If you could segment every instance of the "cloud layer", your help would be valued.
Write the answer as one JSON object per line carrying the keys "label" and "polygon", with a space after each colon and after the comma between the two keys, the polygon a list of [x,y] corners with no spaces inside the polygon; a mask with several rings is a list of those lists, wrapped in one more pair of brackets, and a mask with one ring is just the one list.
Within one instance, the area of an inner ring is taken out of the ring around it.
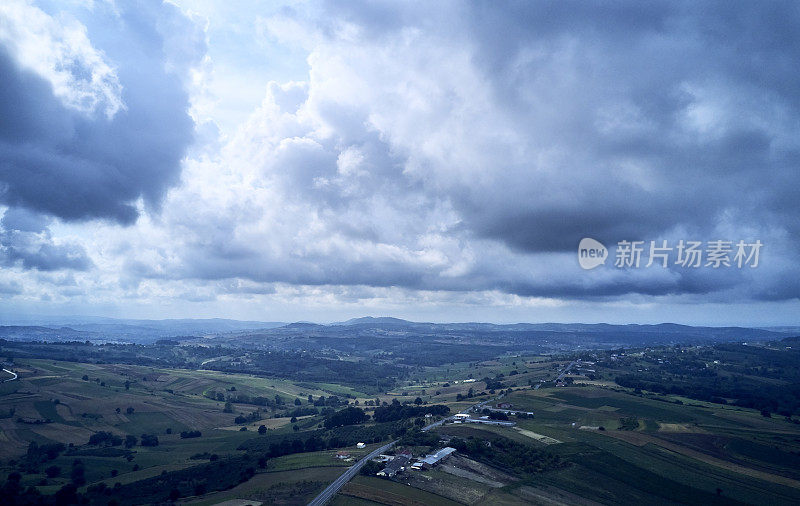
{"label": "cloud layer", "polygon": [[[297,289],[322,304],[395,296],[421,306],[441,297],[468,305],[526,300],[537,305],[589,300],[652,304],[798,300],[800,273],[793,259],[799,234],[800,79],[793,65],[800,57],[795,31],[800,15],[795,4],[723,3],[717,8],[690,2],[596,4],[589,2],[515,3],[463,3],[327,2],[291,7],[251,20],[266,39],[307,53],[308,79],[303,82],[266,82],[264,101],[232,135],[217,136],[212,105],[199,112],[196,103],[213,101],[203,83],[220,63],[205,58],[205,30],[215,20],[150,1],[137,5],[94,5],[92,12],[53,13],[25,4],[0,12],[0,73],[9,78],[0,93],[0,201],[10,208],[2,222],[6,263],[19,269],[10,282],[24,282],[28,271],[75,271],[76,286],[139,299],[169,297],[200,301],[226,297],[277,298]],[[660,268],[580,270],[575,256],[578,241],[587,235],[610,245],[622,240],[760,240],[765,244],[759,269]],[[43,40],[50,51],[32,52],[30,40]],[[19,21],[23,11],[35,14],[33,29]]]}
{"label": "cloud layer", "polygon": [[138,215],[135,202],[141,198],[148,204],[157,205],[168,187],[178,182],[182,157],[193,136],[194,124],[187,112],[189,101],[181,76],[165,65],[166,38],[157,30],[164,17],[180,15],[166,6],[155,8],[128,2],[115,8],[98,4],[91,13],[93,23],[102,27],[105,36],[97,39],[113,39],[113,45],[95,49],[89,37],[92,32],[75,18],[68,18],[62,23],[38,8],[21,2],[10,2],[0,12],[3,22],[0,26],[0,72],[4,77],[0,100],[0,202],[11,207],[22,207],[67,220],[108,219],[124,224],[132,224]]}

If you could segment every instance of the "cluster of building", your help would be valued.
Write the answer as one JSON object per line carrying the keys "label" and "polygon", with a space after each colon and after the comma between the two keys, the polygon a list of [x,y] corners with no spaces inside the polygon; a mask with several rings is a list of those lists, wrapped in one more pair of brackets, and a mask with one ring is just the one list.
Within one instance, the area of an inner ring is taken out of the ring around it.
{"label": "cluster of building", "polygon": [[393,477],[398,473],[404,471],[409,461],[411,460],[412,456],[411,452],[406,450],[398,454],[387,463],[386,467],[377,473],[378,476],[389,477]]}
{"label": "cluster of building", "polygon": [[[406,450],[394,456],[382,455],[374,460],[386,464],[384,468],[376,474],[385,477],[393,477],[406,469],[419,470],[432,468],[444,460],[457,450],[453,447],[444,447],[432,453],[419,458],[414,462],[409,464],[414,459],[410,451]],[[512,404],[507,402],[500,402],[492,406],[489,401],[485,401],[470,408],[476,414],[464,413],[457,413],[448,419],[454,424],[469,423],[511,427],[516,425],[515,421],[494,419],[488,415],[481,416],[479,412],[501,413],[512,416],[523,416],[534,417],[533,412],[514,409]]]}
{"label": "cluster of building", "polygon": [[[399,453],[389,460],[386,466],[376,474],[379,476],[388,477],[392,477],[399,473],[408,469],[416,470],[429,469],[440,463],[456,451],[453,447],[445,447],[431,454],[426,455],[416,460],[413,464],[409,465],[413,457],[410,451],[407,450]],[[385,461],[389,457],[381,455],[380,459]]]}
{"label": "cluster of building", "polygon": [[428,469],[438,464],[456,451],[455,448],[449,447],[445,447],[432,454],[429,454],[419,459],[415,463],[411,465],[411,469],[419,470],[424,469]]}
{"label": "cluster of building", "polygon": [[501,426],[508,427],[512,427],[516,425],[516,422],[511,421],[499,420],[492,420],[487,416],[477,417],[473,417],[465,413],[464,416],[460,416],[456,415],[453,421],[454,424],[466,423],[470,423]]}
{"label": "cluster of building", "polygon": [[510,416],[516,416],[523,415],[533,417],[535,413],[528,411],[513,409],[512,403],[502,402],[497,404],[493,407],[483,407],[484,412],[487,410],[491,412],[499,413],[503,413]]}
{"label": "cluster of building", "polygon": [[[349,462],[353,459],[349,451],[342,450],[337,452],[335,458]],[[366,444],[362,442],[358,442],[356,446],[357,448],[361,449],[365,448]]]}

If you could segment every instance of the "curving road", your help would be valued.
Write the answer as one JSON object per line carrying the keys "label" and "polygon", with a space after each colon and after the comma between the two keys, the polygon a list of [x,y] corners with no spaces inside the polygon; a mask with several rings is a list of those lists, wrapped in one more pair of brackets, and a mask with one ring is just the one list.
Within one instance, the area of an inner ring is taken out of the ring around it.
{"label": "curving road", "polygon": [[8,381],[12,381],[17,379],[18,377],[18,375],[12,371],[11,371],[7,369],[3,368],[2,371],[12,375],[13,377],[9,379],[5,380],[3,380],[3,382]]}

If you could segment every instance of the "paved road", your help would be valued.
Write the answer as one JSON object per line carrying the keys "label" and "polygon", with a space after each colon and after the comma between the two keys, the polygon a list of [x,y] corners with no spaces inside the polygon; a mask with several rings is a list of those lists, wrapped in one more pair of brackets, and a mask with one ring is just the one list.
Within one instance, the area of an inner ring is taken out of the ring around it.
{"label": "paved road", "polygon": [[12,371],[11,371],[7,369],[3,368],[2,371],[7,373],[13,375],[13,378],[6,380],[2,380],[5,381],[12,381],[17,379],[18,377],[18,375]]}
{"label": "paved road", "polygon": [[396,444],[397,439],[373,451],[358,461],[340,476],[325,489],[313,500],[309,504],[309,506],[322,506],[335,496],[344,485],[357,474],[360,469],[370,460],[389,449]]}
{"label": "paved road", "polygon": [[[370,460],[389,449],[397,443],[397,439],[375,450],[358,461],[320,493],[316,498],[309,503],[309,506],[322,506],[332,499],[347,482],[354,477],[363,466]],[[446,421],[454,417],[448,417],[423,428],[422,431],[427,431],[435,427],[441,426]],[[462,411],[462,413],[466,413],[475,408],[479,409],[493,400],[488,400],[476,404]],[[577,362],[573,361],[564,369],[556,380],[561,380]],[[496,398],[502,398],[502,395]]]}
{"label": "paved road", "polygon": [[421,429],[424,433],[436,427],[441,426],[446,420],[450,420],[454,417],[448,417],[436,422],[428,425]]}
{"label": "paved road", "polygon": [[573,361],[566,367],[556,379],[555,382],[556,383],[564,378],[565,376],[570,370],[573,367],[577,364],[577,361]]}
{"label": "paved road", "polygon": [[[375,450],[364,457],[357,462],[319,494],[314,500],[309,503],[309,506],[321,506],[334,497],[346,483],[356,475],[361,468],[370,460],[389,449],[397,443],[397,439]],[[423,431],[428,431],[436,427],[441,426],[444,422],[453,417],[449,417],[428,425],[421,429]]]}

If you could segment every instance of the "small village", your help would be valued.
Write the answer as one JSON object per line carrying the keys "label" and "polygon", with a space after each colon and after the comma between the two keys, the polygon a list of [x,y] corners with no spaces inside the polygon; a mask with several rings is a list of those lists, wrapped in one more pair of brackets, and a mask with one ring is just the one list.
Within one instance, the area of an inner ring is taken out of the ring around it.
{"label": "small village", "polygon": [[[515,409],[512,403],[506,402],[496,402],[491,406],[492,401],[484,401],[470,407],[466,412],[458,413],[430,425],[426,428],[449,424],[457,425],[462,424],[474,424],[491,425],[503,427],[513,427],[517,425],[515,421],[509,420],[509,416],[521,418],[534,418],[534,412]],[[449,446],[444,446],[431,453],[421,454],[415,457],[410,449],[404,449],[393,455],[389,454],[380,454],[371,460],[375,463],[385,466],[375,475],[385,478],[392,478],[406,471],[418,471],[431,469],[448,459],[457,450]],[[336,454],[335,458],[349,462],[354,460],[348,451],[341,451]],[[364,448],[365,443],[358,443],[356,448]],[[429,414],[424,417],[430,421],[433,416]],[[446,444],[447,439],[439,441]]]}

